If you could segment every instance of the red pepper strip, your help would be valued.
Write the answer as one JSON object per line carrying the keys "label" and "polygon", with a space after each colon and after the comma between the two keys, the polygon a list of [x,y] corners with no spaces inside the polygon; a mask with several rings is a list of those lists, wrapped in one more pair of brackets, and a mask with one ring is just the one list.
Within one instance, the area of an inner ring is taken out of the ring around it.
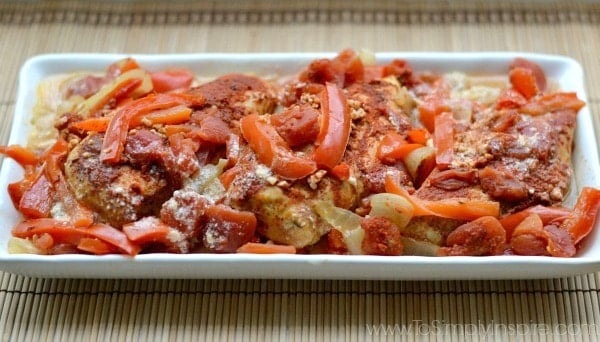
{"label": "red pepper strip", "polygon": [[25,167],[24,177],[19,181],[9,184],[7,188],[10,197],[13,204],[16,209],[18,209],[21,200],[24,194],[31,186],[38,177],[40,172],[36,172],[36,167],[32,166]]}
{"label": "red pepper strip", "polygon": [[540,205],[536,205],[505,217],[500,220],[500,222],[504,228],[509,239],[512,235],[515,228],[527,217],[532,214],[538,215],[542,221],[543,225],[546,225],[553,221],[562,217],[568,216],[571,212],[569,209],[557,207],[545,207]]}
{"label": "red pepper strip", "polygon": [[173,251],[183,252],[182,248],[177,242],[170,239],[170,235],[179,233],[179,231],[172,227],[166,224],[156,217],[149,216],[123,226],[123,231],[129,240],[136,244],[143,246],[149,244],[158,243]]}
{"label": "red pepper strip", "polygon": [[320,131],[315,143],[316,148],[312,159],[319,165],[331,169],[341,162],[350,136],[351,118],[344,94],[341,91],[334,83],[326,83],[325,89],[321,95],[321,104],[322,118]]}
{"label": "red pepper strip", "polygon": [[45,164],[44,169],[45,175],[52,185],[58,198],[62,203],[74,226],[81,227],[90,226],[94,220],[93,212],[79,203],[72,192],[69,189],[63,174],[62,168],[63,162],[67,155],[68,143],[63,139],[59,139],[49,150],[44,156]]}
{"label": "red pepper strip", "polygon": [[566,218],[560,226],[560,228],[567,230],[571,235],[575,245],[579,242],[592,231],[596,221],[600,207],[600,190],[589,187],[584,187],[581,192],[574,208],[570,215]]}
{"label": "red pepper strip", "polygon": [[533,98],[527,103],[519,108],[520,112],[531,115],[539,115],[560,110],[570,109],[578,111],[585,105],[585,102],[579,99],[576,93],[571,92],[569,93],[554,93]]}
{"label": "red pepper strip", "polygon": [[119,109],[111,119],[104,138],[101,154],[101,159],[103,162],[114,163],[119,162],[124,147],[124,143],[127,136],[131,121],[135,116],[143,115],[156,110],[164,109],[182,105],[190,106],[195,105],[201,105],[204,101],[194,96],[183,94],[174,94],[164,94],[150,95],[140,99],[130,102]]}
{"label": "red pepper strip", "polygon": [[110,122],[110,117],[98,117],[96,118],[90,118],[75,122],[69,125],[69,128],[85,131],[92,132],[105,132],[107,129]]}
{"label": "red pepper strip", "polygon": [[[102,255],[114,253],[118,250],[107,243],[106,243],[99,239],[93,238],[84,237],[78,242],[77,249],[97,255]],[[50,235],[45,235],[48,236]]]}
{"label": "red pepper strip", "polygon": [[406,142],[404,138],[395,132],[392,131],[387,133],[381,141],[378,147],[376,154],[377,158],[381,161],[385,163],[392,164],[397,160],[404,160],[409,153],[418,148],[424,146],[420,144],[410,144]]}
{"label": "red pepper strip", "polygon": [[73,226],[70,222],[47,218],[41,218],[22,221],[15,226],[12,231],[13,236],[21,238],[31,238],[35,235],[40,236],[43,234],[49,234],[55,242],[64,242],[77,246],[83,237],[91,237],[96,238],[116,247],[121,251],[130,255],[134,255],[138,253],[140,248],[129,241],[124,233],[110,226],[102,224],[97,224],[87,228],[80,228]]}
{"label": "red pepper strip", "polygon": [[240,126],[242,134],[248,143],[250,147],[257,155],[260,162],[270,167],[275,173],[284,178],[291,179],[297,179],[305,177],[313,173],[317,168],[314,162],[310,160],[295,156],[283,138],[279,135],[274,127],[262,120],[258,114],[252,114],[244,117],[240,121]]}
{"label": "red pepper strip", "polygon": [[12,235],[19,238],[31,238],[35,235],[41,236],[46,233],[52,236],[54,242],[68,243],[76,246],[84,235],[81,230],[74,227],[70,222],[47,218],[24,220],[17,224],[12,230]]}
{"label": "red pepper strip", "polygon": [[153,111],[144,115],[134,116],[130,123],[130,127],[134,128],[142,125],[143,124],[150,126],[157,124],[179,124],[183,123],[188,122],[191,116],[192,109],[184,105],[180,105],[174,107]]}
{"label": "red pepper strip", "polygon": [[265,254],[296,254],[296,249],[294,246],[286,245],[281,245],[261,243],[248,242],[237,249],[237,253]]}
{"label": "red pepper strip", "polygon": [[406,198],[414,206],[414,216],[429,216],[429,215],[447,218],[451,218],[461,220],[473,220],[485,216],[498,217],[500,212],[500,206],[498,202],[486,200],[468,199],[446,199],[435,201],[425,200],[409,195],[407,191],[394,182],[391,177],[386,176],[385,185],[386,192],[397,194]]}
{"label": "red pepper strip", "polygon": [[90,227],[85,229],[81,229],[85,234],[99,239],[112,245],[117,247],[121,251],[129,255],[134,255],[138,254],[141,248],[129,241],[126,235],[122,231],[118,230],[111,226],[104,224],[99,223],[93,225]]}
{"label": "red pepper strip", "polygon": [[410,142],[419,144],[423,145],[427,145],[427,140],[431,137],[429,132],[425,129],[421,128],[419,129],[414,128],[416,129],[412,129],[407,132],[407,137]]}
{"label": "red pepper strip", "polygon": [[18,145],[10,145],[8,146],[0,146],[0,154],[4,154],[14,160],[23,167],[27,165],[35,165],[38,161],[38,156],[32,151],[22,146]]}
{"label": "red pepper strip", "polygon": [[448,168],[451,163],[453,158],[454,136],[454,128],[453,130],[454,121],[452,112],[444,112],[436,116],[435,121],[434,141],[437,167],[441,170]]}

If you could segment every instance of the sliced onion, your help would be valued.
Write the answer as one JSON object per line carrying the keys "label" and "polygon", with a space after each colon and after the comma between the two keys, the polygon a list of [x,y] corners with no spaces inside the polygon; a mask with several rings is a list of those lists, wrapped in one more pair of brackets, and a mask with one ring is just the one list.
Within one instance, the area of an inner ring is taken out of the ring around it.
{"label": "sliced onion", "polygon": [[225,189],[220,181],[218,177],[221,175],[227,163],[227,159],[220,159],[217,165],[209,164],[204,166],[191,178],[187,179],[184,183],[185,187],[190,188],[205,197],[212,202],[215,202],[223,196],[225,192]]}
{"label": "sliced onion", "polygon": [[429,146],[425,146],[416,149],[409,153],[404,160],[407,169],[412,178],[415,185],[417,188],[423,182],[435,166],[435,149]]}
{"label": "sliced onion", "polygon": [[104,86],[96,93],[84,101],[77,105],[76,112],[82,116],[86,117],[98,110],[111,100],[116,88],[123,87],[124,84],[133,80],[138,80],[142,82],[128,95],[134,98],[144,95],[152,91],[153,86],[150,74],[142,69],[132,69],[120,75],[110,83]]}
{"label": "sliced onion", "polygon": [[314,209],[320,217],[333,227],[341,232],[348,250],[350,254],[357,255],[363,254],[362,251],[362,243],[364,236],[364,231],[360,223],[362,218],[358,215],[348,210],[334,206],[330,201],[318,201],[314,203]]}
{"label": "sliced onion", "polygon": [[7,245],[8,253],[11,254],[43,254],[38,248],[33,245],[32,241],[23,238],[11,237],[8,241]]}
{"label": "sliced onion", "polygon": [[411,203],[405,198],[399,195],[388,193],[381,193],[370,196],[370,200],[371,210],[369,214],[370,216],[379,217],[384,217],[388,219],[401,229],[405,228],[413,216],[414,209]]}
{"label": "sliced onion", "polygon": [[438,251],[440,247],[432,243],[424,241],[418,240],[412,238],[401,236],[400,238],[404,247],[403,251],[403,255],[428,256],[438,256]]}
{"label": "sliced onion", "polygon": [[363,65],[367,66],[371,66],[376,65],[376,56],[374,52],[365,48],[361,48],[358,52],[358,55]]}

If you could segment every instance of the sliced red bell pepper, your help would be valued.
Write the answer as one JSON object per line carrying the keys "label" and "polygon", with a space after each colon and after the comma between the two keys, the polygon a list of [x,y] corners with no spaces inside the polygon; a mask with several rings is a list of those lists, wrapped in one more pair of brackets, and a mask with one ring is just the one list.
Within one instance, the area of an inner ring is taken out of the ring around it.
{"label": "sliced red bell pepper", "polygon": [[454,121],[452,112],[444,112],[436,116],[435,121],[434,141],[436,160],[437,167],[442,170],[448,168],[453,159],[454,137]]}
{"label": "sliced red bell pepper", "polygon": [[572,213],[566,218],[560,226],[560,228],[567,230],[571,235],[575,245],[579,242],[592,231],[599,214],[600,204],[600,190],[589,187],[584,187],[581,192]]}
{"label": "sliced red bell pepper", "polygon": [[415,128],[408,131],[407,134],[408,141],[412,143],[418,143],[416,144],[426,145],[428,140],[431,136],[429,132],[425,129],[421,128]]}
{"label": "sliced red bell pepper", "polygon": [[27,165],[35,165],[38,161],[38,156],[32,151],[22,146],[18,145],[10,145],[8,146],[0,146],[0,154],[3,154],[11,158],[23,167]]}
{"label": "sliced red bell pepper", "polygon": [[76,246],[80,243],[82,238],[89,237],[96,238],[116,247],[121,251],[130,255],[134,255],[138,253],[140,248],[129,241],[124,233],[110,226],[102,224],[97,224],[87,228],[80,228],[73,226],[70,222],[47,218],[41,218],[22,221],[15,226],[12,231],[13,236],[21,238],[31,238],[35,236],[41,236],[44,234],[49,234],[55,243],[59,242],[66,243]]}
{"label": "sliced red bell pepper", "polygon": [[69,216],[72,223],[77,227],[81,227],[90,226],[94,220],[93,211],[82,205],[78,202],[74,195],[70,190],[64,176],[62,169],[63,163],[68,151],[68,143],[63,139],[58,139],[56,143],[49,149],[43,157],[45,161],[44,171],[47,179],[52,185],[58,199],[64,206],[65,211]]}
{"label": "sliced red bell pepper", "polygon": [[119,162],[124,147],[124,143],[127,136],[131,121],[134,117],[142,115],[158,110],[174,107],[180,105],[190,106],[203,104],[203,100],[191,95],[171,93],[173,94],[164,94],[150,95],[140,99],[130,102],[119,109],[111,119],[104,138],[100,159],[104,162],[111,163]]}
{"label": "sliced red bell pepper", "polygon": [[343,157],[350,136],[351,118],[344,94],[335,84],[327,83],[325,89],[321,95],[321,110],[322,114],[320,131],[315,142],[316,148],[313,155],[313,159],[319,166],[326,167],[330,169],[339,164]]}
{"label": "sliced red bell pepper", "polygon": [[248,143],[250,147],[257,155],[260,162],[270,167],[275,173],[284,178],[291,179],[297,179],[305,177],[315,172],[317,168],[315,163],[311,160],[296,156],[277,132],[275,128],[266,122],[257,114],[252,114],[244,117],[240,121],[240,126],[242,134]]}
{"label": "sliced red bell pepper", "polygon": [[576,93],[572,92],[563,92],[561,93],[553,93],[532,98],[529,102],[519,108],[520,112],[531,115],[539,115],[560,110],[570,109],[578,112],[585,104],[585,102],[579,99]]}
{"label": "sliced red bell pepper", "polygon": [[386,134],[381,141],[378,146],[376,154],[377,158],[381,161],[385,163],[391,164],[398,160],[403,160],[411,152],[418,148],[423,146],[422,144],[414,143],[409,143],[401,136],[397,133],[392,131]]}
{"label": "sliced red bell pepper", "polygon": [[423,125],[429,132],[433,132],[435,129],[435,117],[443,112],[451,111],[447,103],[446,98],[449,94],[450,90],[449,85],[445,83],[443,78],[439,78],[433,82],[432,89],[429,94],[426,95],[422,103],[418,107],[419,115],[419,119]]}

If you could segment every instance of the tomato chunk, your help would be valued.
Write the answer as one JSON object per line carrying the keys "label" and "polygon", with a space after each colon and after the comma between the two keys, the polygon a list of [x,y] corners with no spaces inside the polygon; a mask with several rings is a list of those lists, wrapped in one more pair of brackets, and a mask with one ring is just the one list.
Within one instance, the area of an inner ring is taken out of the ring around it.
{"label": "tomato chunk", "polygon": [[163,71],[159,71],[151,73],[151,78],[155,92],[161,93],[175,90],[185,88],[189,88],[193,81],[194,77],[193,73],[186,69],[168,69]]}

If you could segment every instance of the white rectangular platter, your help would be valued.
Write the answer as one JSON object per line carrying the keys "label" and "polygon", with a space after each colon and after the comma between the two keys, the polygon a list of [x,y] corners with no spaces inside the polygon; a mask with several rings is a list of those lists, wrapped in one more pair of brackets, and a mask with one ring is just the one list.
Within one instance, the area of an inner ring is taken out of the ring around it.
{"label": "white rectangular platter", "polygon": [[[117,256],[62,255],[52,256],[17,254],[7,254],[7,244],[11,229],[21,218],[14,208],[6,191],[7,184],[20,179],[22,172],[20,167],[9,158],[5,158],[0,171],[0,270],[37,277],[118,278],[290,278],[323,279],[511,279],[560,277],[600,270],[600,221],[586,239],[575,257],[565,258],[513,256],[474,257],[358,256],[316,255],[191,254],[187,255],[159,254],[139,255],[135,257]],[[506,74],[510,62],[516,57],[524,57],[541,65],[548,77],[556,81],[564,91],[575,91],[581,99],[586,100],[582,67],[575,61],[561,56],[520,53],[392,53],[377,53],[377,62],[384,63],[398,57],[409,61],[415,71],[451,72]],[[171,67],[187,67],[200,76],[216,76],[231,72],[251,73],[263,76],[287,75],[297,72],[315,58],[335,56],[331,53],[292,53],[288,54],[199,54],[177,55],[132,55],[145,69],[156,70]],[[33,57],[21,68],[16,106],[9,144],[25,144],[30,125],[30,112],[36,101],[36,88],[41,79],[54,74],[81,71],[103,71],[107,65],[125,56],[112,54],[56,54]],[[575,173],[572,190],[576,195],[583,186],[600,187],[600,168],[598,156],[598,143],[595,138],[589,107],[584,107],[578,115],[573,162]]]}

